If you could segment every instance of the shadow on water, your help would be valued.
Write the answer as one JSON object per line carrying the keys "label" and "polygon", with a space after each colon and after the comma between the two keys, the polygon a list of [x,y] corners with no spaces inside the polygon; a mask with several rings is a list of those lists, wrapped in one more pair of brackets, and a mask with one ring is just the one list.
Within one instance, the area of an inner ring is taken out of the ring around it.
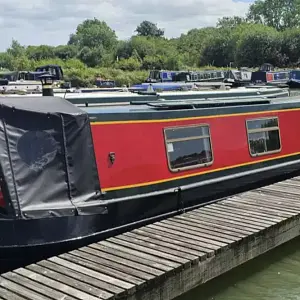
{"label": "shadow on water", "polygon": [[[297,238],[286,243],[254,259],[247,262],[240,266],[235,268],[228,272],[192,290],[187,293],[176,298],[176,300],[209,300],[216,299],[216,296],[221,294],[229,288],[235,286],[241,282],[249,280],[253,276],[264,271],[266,269],[273,265],[273,264],[278,263],[290,256],[294,255],[298,252],[299,254],[300,244],[300,237]],[[226,297],[225,297],[227,299],[231,299]]]}

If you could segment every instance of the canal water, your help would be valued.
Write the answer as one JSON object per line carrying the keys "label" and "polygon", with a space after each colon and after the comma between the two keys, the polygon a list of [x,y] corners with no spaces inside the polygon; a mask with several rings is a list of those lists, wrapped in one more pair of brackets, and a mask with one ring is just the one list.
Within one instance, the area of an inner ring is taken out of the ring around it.
{"label": "canal water", "polygon": [[230,271],[215,279],[210,281],[203,285],[177,298],[176,300],[300,300],[300,237],[273,250]]}

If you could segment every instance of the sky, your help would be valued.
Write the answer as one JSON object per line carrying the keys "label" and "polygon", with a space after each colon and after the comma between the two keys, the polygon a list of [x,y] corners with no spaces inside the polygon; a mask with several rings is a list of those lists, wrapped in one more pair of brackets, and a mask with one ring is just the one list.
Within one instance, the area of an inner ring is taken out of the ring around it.
{"label": "sky", "polygon": [[119,39],[126,39],[133,35],[136,28],[143,20],[147,20],[157,24],[159,28],[164,28],[166,37],[177,37],[193,28],[198,28],[208,26],[215,26],[218,19],[224,16],[231,16],[236,15],[243,16],[247,11],[251,0],[153,0],[149,1],[143,0],[0,0],[1,13],[0,14],[0,51],[4,51],[11,45],[12,39],[15,39],[23,45],[39,45],[43,44],[54,45],[66,44],[71,33],[75,33],[77,25],[87,18],[97,18],[106,22],[116,33]]}

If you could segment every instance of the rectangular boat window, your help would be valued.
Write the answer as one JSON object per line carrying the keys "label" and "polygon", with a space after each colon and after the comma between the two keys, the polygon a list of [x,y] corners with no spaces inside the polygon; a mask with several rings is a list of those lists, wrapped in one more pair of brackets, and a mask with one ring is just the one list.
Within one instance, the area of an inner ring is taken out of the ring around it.
{"label": "rectangular boat window", "polygon": [[211,145],[210,130],[208,125],[192,125],[190,126],[167,128],[164,129],[165,138],[168,160],[169,167],[171,171],[177,171],[195,168],[203,166],[208,166],[212,164],[213,160],[212,148]]}
{"label": "rectangular boat window", "polygon": [[246,122],[248,138],[249,148],[251,156],[256,156],[275,153],[281,151],[281,145],[279,125],[278,119],[276,116],[271,118],[266,118],[251,120],[247,120]]}

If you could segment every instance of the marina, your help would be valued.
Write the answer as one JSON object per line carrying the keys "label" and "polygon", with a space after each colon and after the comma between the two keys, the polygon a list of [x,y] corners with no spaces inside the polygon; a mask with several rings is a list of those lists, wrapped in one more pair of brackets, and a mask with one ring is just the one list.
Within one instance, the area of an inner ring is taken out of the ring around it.
{"label": "marina", "polygon": [[156,222],[78,249],[2,274],[0,278],[1,298],[22,300],[35,299],[117,299],[172,299],[276,247],[298,236],[300,229],[300,177],[294,177],[286,180],[243,193],[235,195],[164,220]]}

